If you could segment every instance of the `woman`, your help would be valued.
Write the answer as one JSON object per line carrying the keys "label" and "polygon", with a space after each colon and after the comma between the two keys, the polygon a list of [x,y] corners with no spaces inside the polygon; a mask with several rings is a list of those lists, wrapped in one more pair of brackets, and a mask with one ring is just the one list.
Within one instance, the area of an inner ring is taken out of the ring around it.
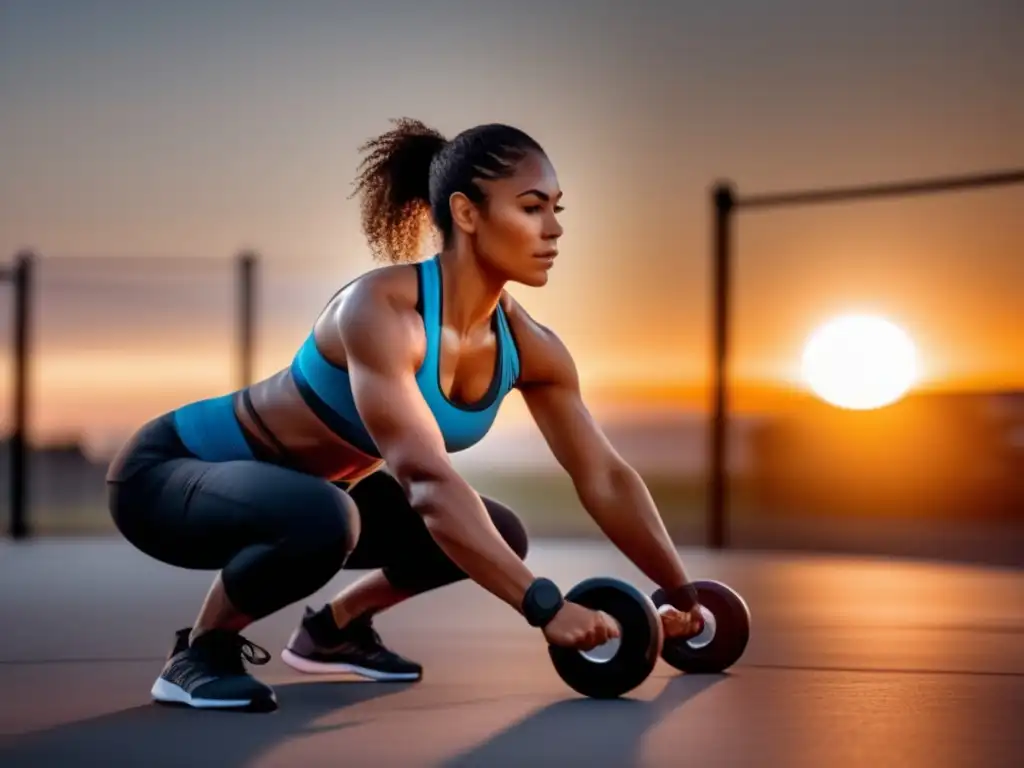
{"label": "woman", "polygon": [[[357,183],[365,232],[375,256],[393,262],[355,280],[332,297],[289,367],[241,391],[183,406],[145,425],[122,450],[108,472],[111,514],[126,540],[159,561],[186,568],[220,570],[192,627],[181,630],[152,692],[154,700],[203,707],[271,709],[277,706],[272,689],[248,674],[242,660],[265,664],[270,655],[241,636],[242,628],[318,591],[341,569],[374,569],[316,611],[309,607],[283,653],[284,661],[305,673],[352,671],[377,679],[420,679],[421,667],[386,648],[371,624],[373,615],[413,596],[469,577],[514,608],[551,643],[587,650],[619,634],[610,617],[564,601],[556,586],[526,567],[527,536],[516,514],[502,504],[480,496],[454,471],[447,454],[473,445],[487,434],[502,400],[512,389],[519,389],[558,461],[570,474],[583,505],[615,544],[673,598],[664,620],[668,636],[687,636],[700,630],[699,612],[679,559],[642,480],[614,451],[582,404],[573,360],[556,335],[536,322],[503,289],[508,281],[542,287],[556,259],[561,191],[550,161],[536,141],[513,127],[490,124],[467,130],[450,141],[420,122],[405,119],[366,145]],[[422,225],[433,223],[443,238],[439,255],[417,262]]]}

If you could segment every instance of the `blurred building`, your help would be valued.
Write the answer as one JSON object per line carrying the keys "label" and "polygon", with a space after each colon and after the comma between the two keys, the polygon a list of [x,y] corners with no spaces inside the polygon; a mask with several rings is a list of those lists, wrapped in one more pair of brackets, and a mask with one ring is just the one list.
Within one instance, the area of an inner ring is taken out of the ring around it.
{"label": "blurred building", "polygon": [[985,519],[1024,517],[1024,392],[1008,392],[995,394],[935,394],[914,396],[887,408],[871,411],[844,411],[819,402],[809,402],[786,417],[763,424],[751,440],[753,493],[762,513]]}

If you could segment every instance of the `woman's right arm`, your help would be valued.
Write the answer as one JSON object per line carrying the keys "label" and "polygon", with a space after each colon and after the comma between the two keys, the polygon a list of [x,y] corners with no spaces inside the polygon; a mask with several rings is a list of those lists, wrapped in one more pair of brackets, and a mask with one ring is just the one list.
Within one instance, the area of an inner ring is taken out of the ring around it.
{"label": "woman's right arm", "polygon": [[338,319],[345,348],[354,401],[365,426],[383,458],[404,489],[414,509],[422,516],[430,533],[447,556],[473,580],[520,612],[525,591],[536,578],[499,533],[477,493],[452,467],[439,428],[415,381],[418,342],[408,314],[383,293],[383,286],[366,280],[347,296]]}

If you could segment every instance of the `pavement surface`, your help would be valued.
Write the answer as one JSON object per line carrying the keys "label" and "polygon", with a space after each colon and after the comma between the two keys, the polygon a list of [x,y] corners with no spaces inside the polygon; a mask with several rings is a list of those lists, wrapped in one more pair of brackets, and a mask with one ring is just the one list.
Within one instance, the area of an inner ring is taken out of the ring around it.
{"label": "pavement surface", "polygon": [[[425,678],[417,684],[377,683],[300,675],[277,658],[302,610],[299,603],[251,627],[246,636],[273,652],[275,659],[254,672],[277,688],[281,708],[270,714],[204,712],[153,705],[147,695],[177,628],[191,623],[212,575],[178,570],[149,560],[118,540],[0,542],[0,766],[19,766],[248,766],[654,766],[928,766],[1024,766],[1024,573],[1015,570],[874,558],[681,550],[694,577],[723,579],[745,595],[753,615],[752,639],[741,662],[723,675],[687,677],[661,662],[649,679],[623,700],[585,700],[566,687],[551,667],[542,638],[502,604],[471,582],[455,585],[405,603],[377,619],[384,641],[425,664]],[[647,589],[651,584],[623,557],[604,543],[534,542],[528,561],[535,572],[551,576],[565,588],[591,575],[616,575]],[[309,601],[316,605],[359,574],[343,573]]]}

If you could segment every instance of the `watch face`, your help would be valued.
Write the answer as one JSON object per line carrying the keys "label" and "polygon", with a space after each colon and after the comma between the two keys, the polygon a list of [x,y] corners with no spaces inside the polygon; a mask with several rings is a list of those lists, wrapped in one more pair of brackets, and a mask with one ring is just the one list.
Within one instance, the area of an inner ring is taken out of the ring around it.
{"label": "watch face", "polygon": [[561,598],[560,594],[557,588],[552,585],[544,585],[543,589],[538,589],[535,597],[537,605],[543,610],[550,610],[558,606]]}

